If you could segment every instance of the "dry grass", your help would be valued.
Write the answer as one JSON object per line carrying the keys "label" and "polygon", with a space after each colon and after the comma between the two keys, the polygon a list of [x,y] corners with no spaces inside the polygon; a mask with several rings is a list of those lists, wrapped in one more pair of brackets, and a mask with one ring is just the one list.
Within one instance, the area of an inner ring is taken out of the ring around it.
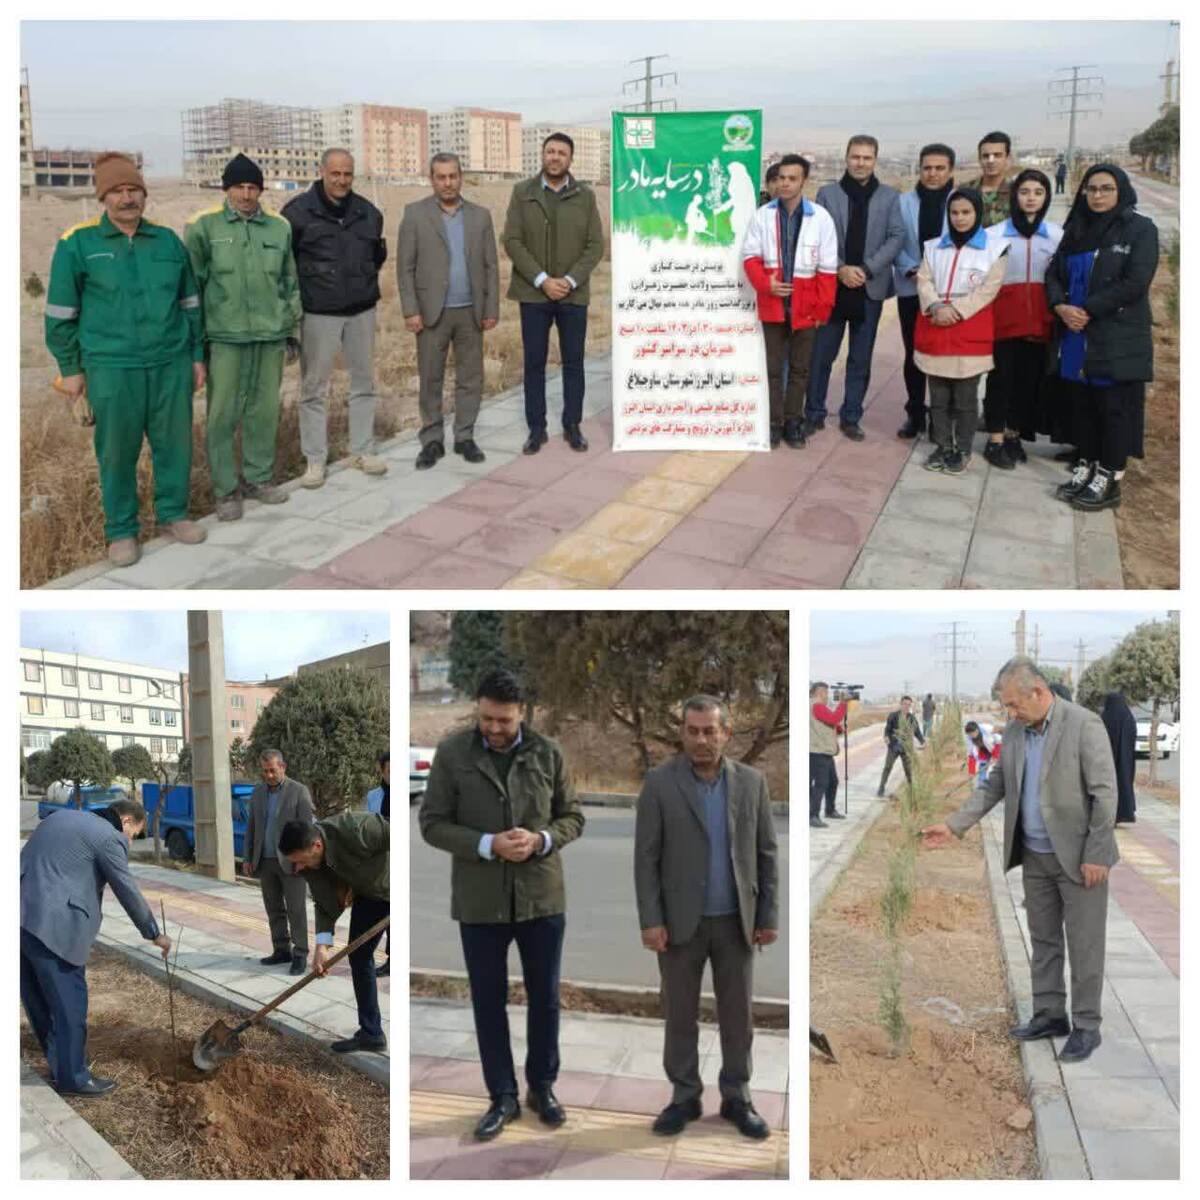
{"label": "dry grass", "polygon": [[[49,389],[57,370],[42,341],[44,298],[34,298],[21,290],[21,587],[37,587],[76,568],[101,560],[105,550],[97,468],[89,431],[73,423],[65,401]],[[415,338],[404,329],[393,261],[382,272],[376,355],[378,405],[375,434],[382,440],[418,425],[418,397]],[[95,202],[45,197],[21,200],[21,280],[35,274],[46,284],[55,241],[68,226],[97,214]],[[518,305],[503,298],[499,326],[485,337],[485,397],[495,396],[521,382],[522,360]],[[275,480],[293,479],[304,471],[298,432],[299,368],[285,370]],[[176,184],[152,184],[147,216],[181,232],[189,215],[220,200],[219,194]],[[610,263],[605,259],[593,274],[588,353],[606,353],[609,346]],[[198,396],[195,414],[191,515],[198,517],[212,512],[213,499],[203,442],[205,400]],[[339,362],[333,377],[330,402],[330,449],[333,460],[347,454],[347,375]],[[405,205],[428,194],[420,187],[369,188],[368,197],[382,209],[391,251]],[[488,207],[499,235],[510,191],[509,185],[491,184],[466,191],[469,198]],[[148,450],[138,466],[144,538],[154,534]],[[608,189],[601,188],[597,198],[608,235]],[[506,289],[512,268],[501,250],[501,291]],[[453,405],[452,365],[445,381],[448,403]],[[557,346],[551,346],[551,365],[559,362]]]}

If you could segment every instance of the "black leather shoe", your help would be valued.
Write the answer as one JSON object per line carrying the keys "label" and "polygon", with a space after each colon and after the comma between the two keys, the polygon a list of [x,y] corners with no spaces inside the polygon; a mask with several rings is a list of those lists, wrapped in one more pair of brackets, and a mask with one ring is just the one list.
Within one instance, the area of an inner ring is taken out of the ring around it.
{"label": "black leather shoe", "polygon": [[444,447],[441,442],[435,441],[428,443],[422,447],[416,459],[415,465],[418,470],[428,469],[434,466],[440,458],[444,457]]}
{"label": "black leather shoe", "polygon": [[267,966],[287,963],[291,963],[293,955],[291,949],[276,949],[270,956],[259,959],[261,964]]}
{"label": "black leather shoe", "polygon": [[508,1123],[520,1117],[520,1108],[516,1095],[503,1095],[494,1102],[477,1124],[474,1131],[475,1140],[488,1141],[494,1139]]}
{"label": "black leather shoe", "polygon": [[743,1136],[756,1140],[764,1140],[769,1137],[770,1131],[768,1124],[756,1111],[750,1102],[744,1100],[731,1098],[723,1100],[720,1110],[720,1116],[734,1124]]}
{"label": "black leather shoe", "polygon": [[909,419],[897,432],[897,436],[902,439],[909,440],[914,440],[921,436],[924,432],[923,426],[917,425]]}
{"label": "black leather shoe", "polygon": [[1065,1017],[1051,1018],[1044,1015],[1035,1015],[1029,1021],[1010,1030],[1010,1036],[1018,1040],[1029,1041],[1069,1035],[1072,1031],[1069,1020]]}
{"label": "black leather shoe", "polygon": [[531,430],[527,439],[523,446],[523,453],[528,455],[536,454],[540,449],[542,445],[546,444],[548,437],[547,431],[544,428]]}
{"label": "black leather shoe", "polygon": [[60,1095],[69,1095],[89,1097],[100,1097],[112,1093],[118,1086],[116,1081],[112,1079],[92,1077],[85,1083],[79,1087],[70,1089],[62,1088],[57,1089]]}
{"label": "black leather shoe", "polygon": [[1027,454],[1024,448],[1020,437],[1012,438],[1005,436],[1003,444],[1006,452],[1014,464],[1023,464],[1027,462]]}
{"label": "black leather shoe", "polygon": [[1076,463],[1071,475],[1067,482],[1058,486],[1055,491],[1056,498],[1068,502],[1088,487],[1096,470],[1096,465],[1081,459]]}
{"label": "black leather shoe", "polygon": [[569,425],[564,427],[563,432],[563,437],[572,450],[579,452],[583,452],[588,450],[588,442],[578,425]]}
{"label": "black leather shoe", "polygon": [[293,953],[289,974],[293,976],[299,976],[307,973],[307,954]]}
{"label": "black leather shoe", "polygon": [[385,978],[390,976],[390,956],[382,966],[376,967],[376,978]]}
{"label": "black leather shoe", "polygon": [[835,811],[834,811],[824,813],[824,817],[826,820],[833,819],[845,819],[845,814]]}
{"label": "black leather shoe", "polygon": [[1101,467],[1097,467],[1088,483],[1081,489],[1070,497],[1070,503],[1074,508],[1085,511],[1100,511],[1107,508],[1119,506],[1121,499],[1121,488],[1113,473]]}
{"label": "black leather shoe", "polygon": [[473,439],[467,439],[463,441],[456,441],[453,446],[454,453],[461,455],[469,463],[479,463],[485,461],[486,456]]}
{"label": "black leather shoe", "polygon": [[700,1118],[703,1110],[699,1099],[693,1099],[680,1103],[671,1103],[660,1112],[653,1122],[652,1129],[654,1133],[666,1136],[677,1135],[685,1128],[686,1124]]}
{"label": "black leather shoe", "polygon": [[865,440],[865,435],[859,425],[855,423],[841,423],[839,427],[843,435],[853,441],[859,442]]}
{"label": "black leather shoe", "polygon": [[817,432],[823,431],[825,427],[825,421],[823,418],[818,420],[813,420],[806,418],[803,423],[802,430],[806,437],[810,437]]}
{"label": "black leather shoe", "polygon": [[566,1112],[555,1096],[551,1088],[548,1086],[540,1089],[531,1089],[527,1092],[526,1101],[527,1106],[530,1110],[538,1115],[540,1121],[547,1126],[556,1127],[561,1126],[566,1120]]}
{"label": "black leather shoe", "polygon": [[810,817],[810,828],[826,828],[827,826],[825,822],[819,817]]}
{"label": "black leather shoe", "polygon": [[1101,1035],[1098,1029],[1091,1029],[1075,1028],[1070,1034],[1065,1044],[1058,1055],[1059,1062],[1080,1062],[1086,1060],[1101,1043]]}
{"label": "black leather shoe", "polygon": [[353,1037],[337,1041],[330,1045],[330,1050],[336,1053],[347,1053],[357,1051],[381,1051],[386,1049],[387,1045],[386,1037],[370,1038],[357,1032]]}
{"label": "black leather shoe", "polygon": [[800,420],[789,420],[784,423],[782,434],[783,440],[790,448],[802,448],[806,446],[806,439]]}

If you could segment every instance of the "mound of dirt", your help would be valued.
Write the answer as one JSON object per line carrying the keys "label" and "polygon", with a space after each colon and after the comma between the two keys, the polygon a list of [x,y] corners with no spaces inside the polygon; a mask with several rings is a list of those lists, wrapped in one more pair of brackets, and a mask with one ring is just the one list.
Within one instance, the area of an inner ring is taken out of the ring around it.
{"label": "mound of dirt", "polygon": [[[914,894],[911,909],[902,927],[905,937],[933,931],[950,932],[961,928],[965,922],[979,919],[983,911],[984,901],[982,897],[961,892],[930,888]],[[881,889],[875,893],[856,899],[833,910],[838,920],[850,925],[882,930],[881,898],[884,893]]]}

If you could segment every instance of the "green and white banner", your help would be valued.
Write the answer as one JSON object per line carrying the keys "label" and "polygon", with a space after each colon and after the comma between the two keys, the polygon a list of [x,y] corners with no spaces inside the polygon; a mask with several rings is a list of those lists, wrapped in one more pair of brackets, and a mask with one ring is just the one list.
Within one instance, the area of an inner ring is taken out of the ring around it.
{"label": "green and white banner", "polygon": [[612,114],[612,270],[614,450],[708,449],[769,451],[769,417],[765,355],[753,291],[742,272],[740,251],[746,229],[757,207],[762,141],[761,110]]}

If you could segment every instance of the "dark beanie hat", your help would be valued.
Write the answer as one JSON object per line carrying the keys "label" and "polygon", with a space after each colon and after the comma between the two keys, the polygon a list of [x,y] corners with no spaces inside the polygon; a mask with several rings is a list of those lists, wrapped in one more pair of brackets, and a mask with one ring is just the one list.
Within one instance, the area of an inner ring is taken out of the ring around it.
{"label": "dark beanie hat", "polygon": [[264,185],[264,178],[261,170],[255,162],[242,153],[238,153],[225,167],[222,177],[222,186],[225,191],[236,185],[247,183],[253,184],[262,189]]}

